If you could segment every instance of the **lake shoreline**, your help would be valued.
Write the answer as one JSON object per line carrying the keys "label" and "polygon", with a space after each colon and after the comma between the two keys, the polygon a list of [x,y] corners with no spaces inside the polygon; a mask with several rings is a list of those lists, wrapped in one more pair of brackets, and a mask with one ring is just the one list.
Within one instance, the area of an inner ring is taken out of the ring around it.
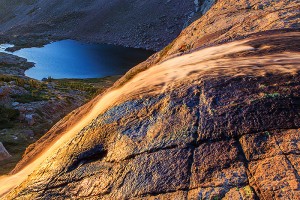
{"label": "lake shoreline", "polygon": [[23,154],[27,151],[28,146],[36,141],[41,137],[58,121],[73,110],[79,107],[90,100],[96,95],[103,92],[114,84],[121,76],[113,76],[101,78],[73,79],[52,79],[41,81],[26,76],[24,72],[29,68],[33,67],[33,63],[28,62],[26,59],[10,54],[4,53],[0,53],[0,107],[1,113],[6,113],[6,115],[1,115],[0,119],[1,123],[0,132],[0,141],[8,152],[10,156],[0,160],[0,175],[9,173],[21,159]]}
{"label": "lake shoreline", "polygon": [[15,50],[19,47],[6,43],[0,45],[0,51],[6,53],[15,55],[28,60],[29,62],[34,63],[34,68],[30,68],[25,71],[25,74],[29,77],[40,80],[49,77],[53,77],[57,79],[64,78],[99,78],[109,76],[120,75],[124,74],[133,67],[145,60],[155,52],[142,49],[129,48],[118,46],[103,44],[100,45],[96,44],[88,44],[72,40],[62,40],[50,43],[39,47],[23,48],[19,50],[11,52],[11,50]]}
{"label": "lake shoreline", "polygon": [[[26,71],[35,68],[36,63],[28,61],[26,58],[13,54],[23,48],[32,48],[44,47],[55,42],[54,38],[45,40],[41,39],[34,43],[21,40],[15,43],[16,45],[8,48],[8,52],[4,51],[0,52],[0,109],[7,113],[15,113],[6,119],[0,119],[5,121],[0,128],[0,141],[8,152],[10,156],[0,161],[0,175],[8,174],[28,151],[32,148],[31,144],[33,144],[39,139],[57,122],[73,110],[81,106],[98,94],[102,93],[112,86],[125,72],[119,75],[107,76],[99,78],[54,78],[50,76],[46,76],[41,80],[35,79],[26,75]],[[9,40],[4,40],[0,38],[0,44],[9,43]]]}

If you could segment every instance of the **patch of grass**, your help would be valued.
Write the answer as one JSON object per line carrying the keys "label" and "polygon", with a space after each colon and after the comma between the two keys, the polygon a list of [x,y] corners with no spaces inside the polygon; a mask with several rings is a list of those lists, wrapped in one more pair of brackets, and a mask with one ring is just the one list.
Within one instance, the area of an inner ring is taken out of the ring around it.
{"label": "patch of grass", "polygon": [[222,199],[218,196],[213,196],[212,199],[215,200],[220,200]]}
{"label": "patch of grass", "polygon": [[264,98],[276,98],[280,97],[280,94],[276,92],[277,93],[265,94],[264,93]]}
{"label": "patch of grass", "polygon": [[18,78],[10,75],[8,75],[0,74],[0,81],[6,82],[15,81],[15,79]]}
{"label": "patch of grass", "polygon": [[0,77],[0,81],[7,82],[8,82],[14,81],[15,82],[17,86],[24,87],[26,85],[27,85],[32,89],[41,89],[45,88],[45,84],[44,83],[37,80],[32,79],[28,79],[21,77],[9,75],[5,75],[1,74]]}
{"label": "patch of grass", "polygon": [[245,191],[247,197],[251,197],[253,195],[253,191],[251,187],[250,186],[246,186],[242,189]]}
{"label": "patch of grass", "polygon": [[275,93],[260,93],[258,97],[257,98],[253,98],[248,101],[251,103],[253,103],[258,101],[261,100],[269,98],[269,99],[272,98],[278,98],[283,96],[279,93],[277,92],[273,92]]}
{"label": "patch of grass", "polygon": [[31,88],[40,89],[42,88],[43,84],[39,81],[32,79],[31,78],[28,82],[28,84]]}
{"label": "patch of grass", "polygon": [[37,95],[33,93],[29,94],[17,95],[12,95],[10,96],[16,100],[14,101],[16,101],[20,103],[28,103],[32,102],[41,101],[48,100],[48,99],[39,94],[40,95]]}
{"label": "patch of grass", "polygon": [[120,76],[113,76],[111,77],[98,78],[80,79],[52,79],[52,82],[56,83],[55,84],[55,88],[62,91],[75,90],[86,92],[89,98],[93,97],[98,94],[102,92],[105,89],[111,86],[119,77]]}
{"label": "patch of grass", "polygon": [[266,131],[265,130],[264,134],[269,137],[271,136],[270,132]]}
{"label": "patch of grass", "polygon": [[261,90],[262,89],[266,88],[266,85],[262,84],[258,84],[260,85],[258,86]]}
{"label": "patch of grass", "polygon": [[84,91],[90,94],[91,95],[95,94],[98,90],[98,89],[91,85],[87,83],[84,83],[80,81],[66,81],[62,80],[57,82],[55,83],[57,83],[56,87],[58,88],[56,89],[68,89],[75,90]]}
{"label": "patch of grass", "polygon": [[164,57],[169,51],[173,46],[175,42],[175,39],[174,41],[165,47],[160,53],[160,57]]}

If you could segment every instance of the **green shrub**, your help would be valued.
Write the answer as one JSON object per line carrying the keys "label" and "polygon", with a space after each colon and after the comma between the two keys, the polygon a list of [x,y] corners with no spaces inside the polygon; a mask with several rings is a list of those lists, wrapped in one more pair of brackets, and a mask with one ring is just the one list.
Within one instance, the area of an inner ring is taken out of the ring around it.
{"label": "green shrub", "polygon": [[11,95],[11,97],[15,99],[15,101],[19,102],[20,103],[28,103],[38,101],[48,100],[47,99],[39,95],[36,95],[33,93],[29,94],[19,95]]}
{"label": "green shrub", "polygon": [[54,79],[50,76],[48,76],[47,80],[50,82],[54,81],[52,80]]}
{"label": "green shrub", "polygon": [[57,87],[60,89],[66,89],[77,90],[86,92],[90,95],[94,95],[98,90],[98,88],[94,87],[94,86],[87,83],[84,83],[80,81],[76,81],[62,80],[57,80]]}
{"label": "green shrub", "polygon": [[280,94],[276,92],[276,93],[269,94],[265,94],[264,97],[267,98],[276,98],[280,97]]}
{"label": "green shrub", "polygon": [[28,79],[15,76],[9,75],[0,75],[0,81],[6,82],[15,81],[17,86],[24,87],[25,84],[29,85],[32,88],[38,89],[42,89],[45,85],[45,84],[39,81],[32,79]]}

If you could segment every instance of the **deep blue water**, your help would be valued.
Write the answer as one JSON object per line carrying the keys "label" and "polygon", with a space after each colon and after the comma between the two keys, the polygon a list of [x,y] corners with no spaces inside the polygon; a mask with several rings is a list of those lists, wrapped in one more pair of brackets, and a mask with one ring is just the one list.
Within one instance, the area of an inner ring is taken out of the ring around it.
{"label": "deep blue water", "polygon": [[25,58],[29,61],[35,63],[35,67],[28,70],[24,73],[29,77],[41,80],[42,78],[46,78],[50,76],[54,78],[96,78],[114,75],[121,75],[127,72],[128,70],[144,60],[155,52],[139,49],[129,48],[117,46],[101,44],[87,44],[72,40],[64,40],[49,44],[39,48],[34,47],[32,48],[25,48],[12,53],[15,55]]}

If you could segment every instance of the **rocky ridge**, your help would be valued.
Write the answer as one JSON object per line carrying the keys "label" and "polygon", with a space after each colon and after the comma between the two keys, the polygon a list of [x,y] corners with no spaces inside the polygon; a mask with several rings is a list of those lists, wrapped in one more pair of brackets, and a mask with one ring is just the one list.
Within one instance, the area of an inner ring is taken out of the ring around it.
{"label": "rocky ridge", "polygon": [[[109,106],[80,131],[66,139],[66,143],[53,151],[22,183],[8,193],[4,199],[51,199],[79,198],[92,199],[300,199],[299,159],[300,141],[299,105],[300,40],[298,10],[300,1],[289,1],[255,0],[234,2],[225,0],[217,2],[207,14],[187,28],[171,45],[130,71],[105,94],[96,98],[61,121],[26,155],[13,172],[18,174],[31,162],[33,157],[45,151],[42,146],[52,145],[58,138],[62,139],[68,128],[77,123],[102,99],[110,99]],[[271,15],[272,25],[266,27],[249,17],[253,15],[261,17],[263,12],[265,16]],[[214,22],[221,20],[220,26],[203,26],[208,19]],[[200,34],[196,30],[211,31],[208,35]],[[242,20],[237,22],[237,16],[245,17],[249,24]],[[222,31],[224,20],[226,26],[231,26],[230,30]],[[227,40],[246,38],[232,42]],[[219,13],[223,14],[227,17],[219,17]],[[193,38],[198,34],[198,42]],[[207,49],[202,45],[212,45]]]}
{"label": "rocky ridge", "polygon": [[[8,0],[2,0],[0,4],[0,32],[16,45],[24,38],[27,42],[32,38],[37,38],[32,41],[32,45],[36,45],[36,41],[45,38],[60,39],[64,38],[80,40],[91,42],[107,43],[156,50],[160,50],[178,35],[184,27],[188,25],[208,10],[210,6],[214,3],[214,0],[199,1],[189,0],[165,0],[139,1],[125,0],[121,1],[117,0],[106,1],[100,0],[90,0],[86,1],[68,0],[62,2],[58,0],[32,0],[28,1]],[[19,38],[18,42],[15,38]]]}

